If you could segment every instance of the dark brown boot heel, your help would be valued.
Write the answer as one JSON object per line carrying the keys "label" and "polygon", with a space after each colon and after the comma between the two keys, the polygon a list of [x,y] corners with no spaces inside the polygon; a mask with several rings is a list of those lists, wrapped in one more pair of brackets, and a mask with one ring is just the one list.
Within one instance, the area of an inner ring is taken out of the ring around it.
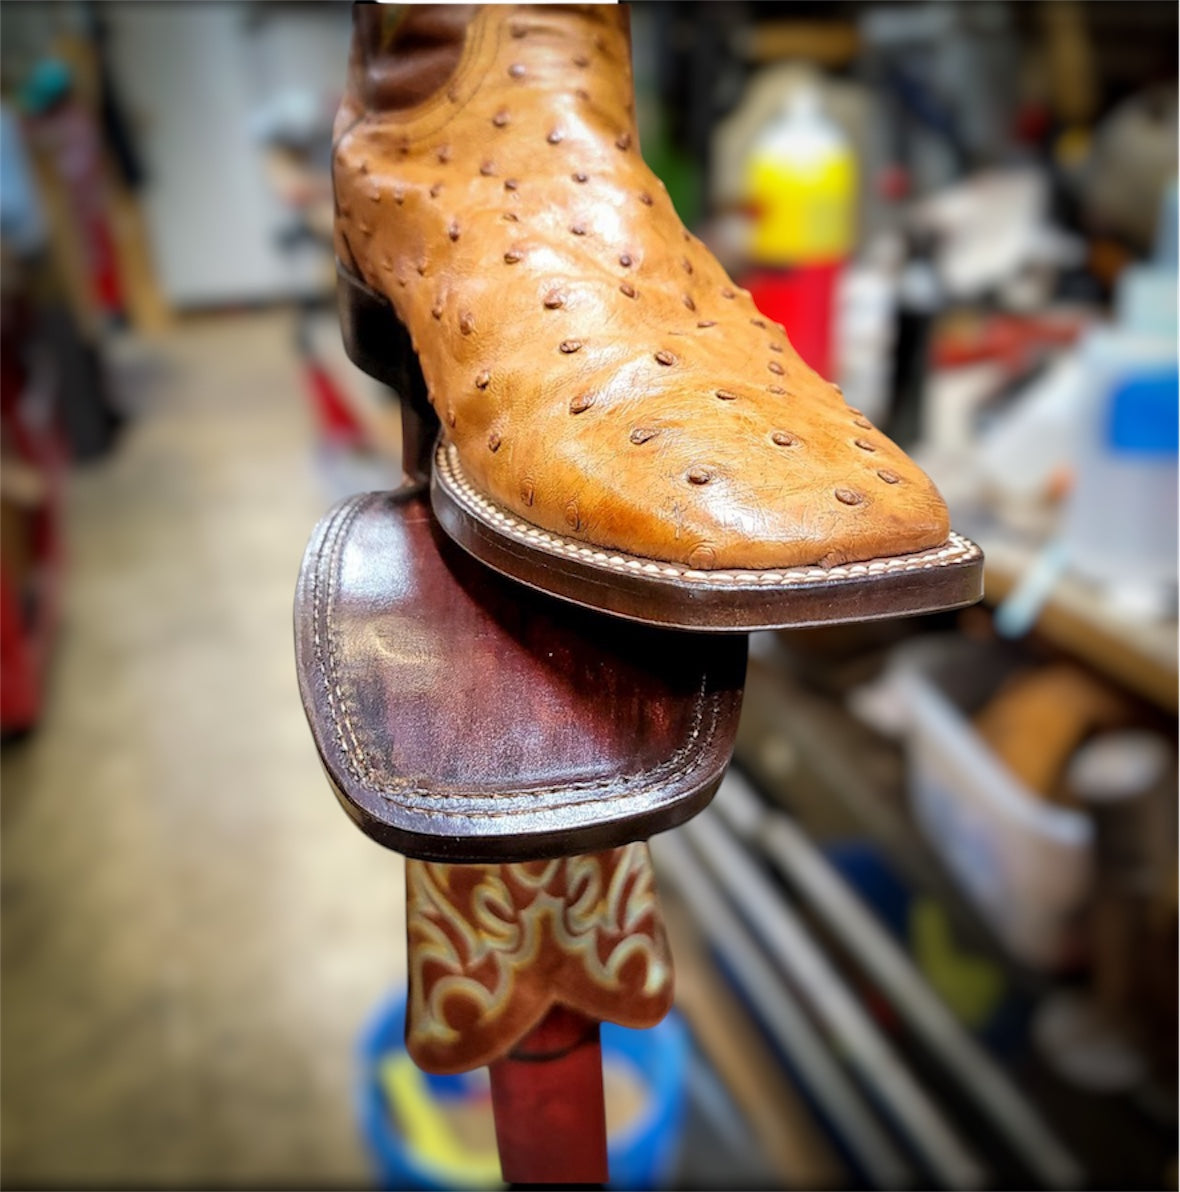
{"label": "dark brown boot heel", "polygon": [[337,303],[344,345],[348,356],[357,367],[397,393],[401,403],[403,442],[403,467],[410,480],[421,482],[429,481],[434,447],[440,424],[428,397],[426,385],[408,332],[397,316],[391,303],[337,261]]}

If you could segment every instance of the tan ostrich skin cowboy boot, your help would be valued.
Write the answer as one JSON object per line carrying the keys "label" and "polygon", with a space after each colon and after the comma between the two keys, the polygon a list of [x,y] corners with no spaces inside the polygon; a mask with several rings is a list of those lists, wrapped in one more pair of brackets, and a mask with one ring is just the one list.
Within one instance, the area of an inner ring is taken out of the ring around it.
{"label": "tan ostrich skin cowboy boot", "polygon": [[945,502],[924,473],[795,354],[783,328],[764,319],[699,240],[683,228],[662,185],[640,156],[633,110],[628,11],[609,6],[357,7],[348,89],[335,128],[336,242],[346,343],[358,364],[397,387],[424,419],[434,510],[449,535],[486,564],[538,589],[618,615],[669,626],[730,631],[887,617],[967,604],[981,595],[981,553],[950,530]]}

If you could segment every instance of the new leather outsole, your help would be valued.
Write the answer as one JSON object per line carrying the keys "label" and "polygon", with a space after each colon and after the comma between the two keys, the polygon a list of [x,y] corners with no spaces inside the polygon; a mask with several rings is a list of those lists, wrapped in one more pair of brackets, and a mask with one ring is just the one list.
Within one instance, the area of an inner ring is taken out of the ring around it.
{"label": "new leather outsole", "polygon": [[464,864],[517,862],[612,849],[680,825],[709,803],[730,761],[739,719],[747,660],[745,638],[710,634],[693,639],[571,608],[499,578],[456,546],[432,517],[425,492],[411,488],[349,497],[324,516],[312,535],[301,567],[294,608],[296,668],[303,705],[326,774],[342,807],[366,835],[410,858]]}

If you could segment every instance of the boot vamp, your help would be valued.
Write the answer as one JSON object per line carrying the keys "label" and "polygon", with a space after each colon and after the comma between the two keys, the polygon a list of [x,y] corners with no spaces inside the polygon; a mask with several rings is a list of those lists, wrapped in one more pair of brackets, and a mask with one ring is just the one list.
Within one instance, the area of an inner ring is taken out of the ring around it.
{"label": "boot vamp", "polygon": [[606,548],[695,567],[766,568],[850,561],[915,551],[945,542],[949,528],[945,505],[928,477],[798,358],[781,327],[766,321],[701,242],[684,230],[662,185],[638,156],[626,93],[601,65],[610,58],[625,73],[618,31],[608,24],[592,35],[603,45],[569,55],[568,22],[546,9],[525,37],[495,36],[475,87],[459,73],[452,112],[442,100],[418,116],[371,114],[339,146],[336,167],[344,251],[370,284],[389,296],[413,339],[431,396],[468,476],[479,489],[532,524]]}
{"label": "boot vamp", "polygon": [[670,346],[675,363],[664,366],[654,359],[644,321],[586,336],[579,352],[566,356],[541,320],[530,341],[496,370],[504,396],[462,409],[450,431],[469,475],[480,489],[534,524],[608,548],[702,568],[768,568],[855,561],[919,550],[945,542],[949,528],[945,504],[926,476],[886,437],[873,429],[830,388],[795,362],[786,395],[770,394],[749,383],[754,353],[737,333],[714,349],[687,335],[654,339]]}

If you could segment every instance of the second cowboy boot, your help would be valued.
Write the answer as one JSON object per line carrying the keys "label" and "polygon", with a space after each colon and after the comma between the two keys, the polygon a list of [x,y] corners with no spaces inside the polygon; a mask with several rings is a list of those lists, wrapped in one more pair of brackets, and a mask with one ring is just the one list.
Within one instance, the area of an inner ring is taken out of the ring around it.
{"label": "second cowboy boot", "polygon": [[357,363],[386,378],[407,364],[422,387],[421,415],[443,430],[433,458],[433,504],[445,529],[482,561],[533,586],[606,611],[668,625],[727,630],[874,618],[969,603],[980,595],[979,548],[950,532],[945,503],[924,473],[796,355],[782,327],[769,323],[678,218],[665,191],[639,155],[632,97],[628,12],[608,6],[358,7],[349,82],[335,130],[336,241],[347,342]]}

